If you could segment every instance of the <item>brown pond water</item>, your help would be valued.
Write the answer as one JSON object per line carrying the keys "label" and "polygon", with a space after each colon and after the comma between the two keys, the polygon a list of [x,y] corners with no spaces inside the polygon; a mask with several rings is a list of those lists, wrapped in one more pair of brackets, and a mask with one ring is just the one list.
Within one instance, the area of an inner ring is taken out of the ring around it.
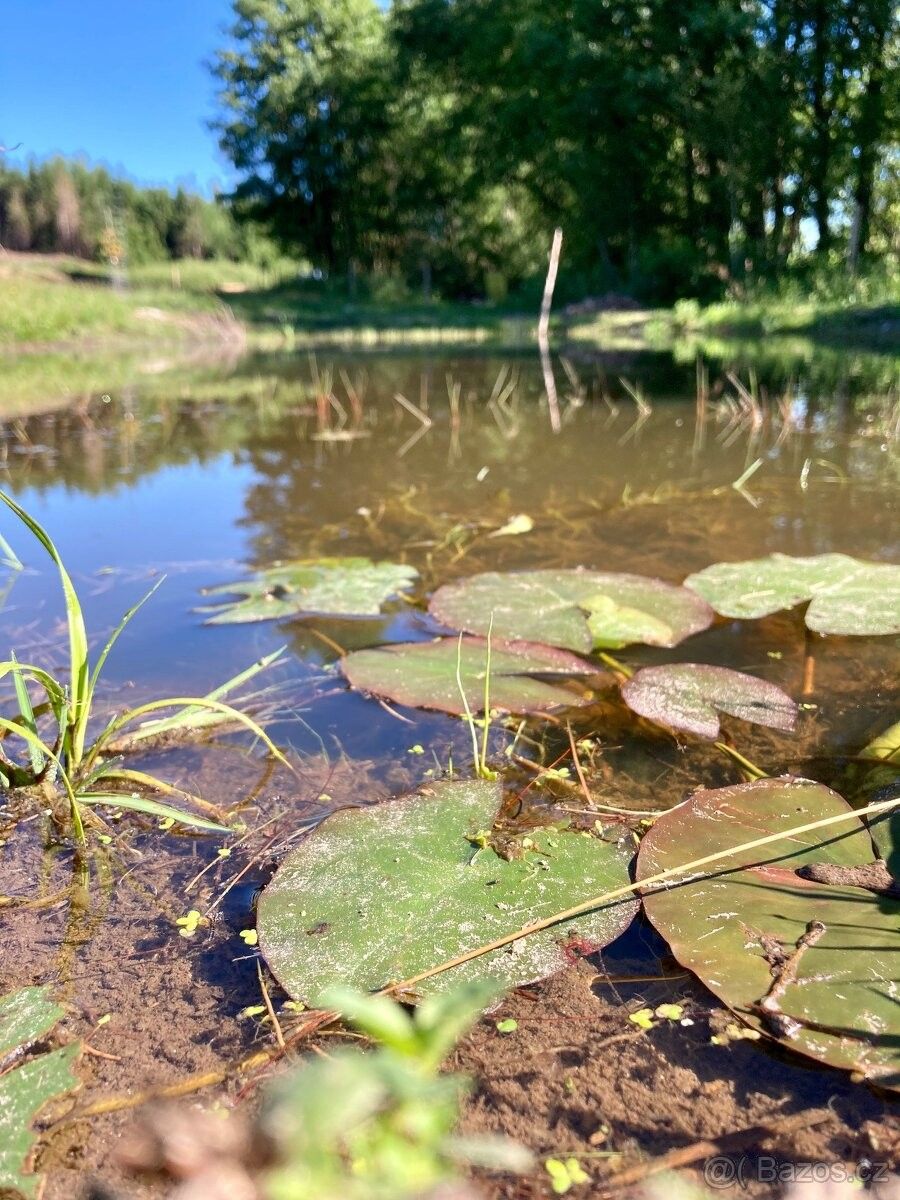
{"label": "brown pond water", "polygon": [[[841,551],[880,561],[900,561],[898,407],[885,385],[891,363],[879,359],[875,376],[759,366],[757,414],[741,395],[753,364],[711,364],[698,401],[695,364],[656,354],[557,361],[558,427],[547,404],[537,361],[454,355],[249,358],[225,369],[136,373],[128,386],[37,406],[0,426],[2,484],[52,533],[82,596],[89,630],[98,644],[161,573],[167,579],[115,649],[102,687],[100,714],[167,694],[200,694],[282,644],[289,651],[255,701],[301,774],[275,771],[241,735],[145,757],[140,765],[243,816],[249,835],[220,858],[220,840],[159,829],[154,819],[124,816],[108,849],[96,856],[90,888],[71,890],[72,855],[45,817],[7,798],[0,808],[0,895],[15,899],[0,908],[0,993],[34,982],[51,982],[70,1008],[65,1030],[88,1040],[79,1106],[216,1070],[272,1036],[265,1024],[241,1011],[261,1001],[256,956],[239,935],[253,924],[254,895],[303,829],[336,806],[371,802],[436,778],[449,760],[468,770],[468,734],[456,719],[409,710],[396,713],[348,690],[334,668],[339,650],[429,637],[436,631],[419,602],[440,583],[485,569],[586,566],[651,574],[673,582],[718,559]],[[832,1105],[827,1121],[774,1147],[779,1155],[853,1162],[864,1156],[898,1164],[899,1106],[837,1074],[755,1045],[711,1047],[708,1035],[727,1020],[712,996],[682,976],[660,983],[604,985],[585,964],[507,1002],[521,1033],[505,1040],[485,1021],[457,1054],[478,1081],[465,1126],[511,1131],[540,1153],[656,1153],[772,1116]],[[721,622],[674,652],[635,648],[623,653],[631,664],[687,659],[748,670],[781,685],[807,704],[795,735],[727,723],[741,751],[771,774],[789,771],[832,782],[847,756],[898,714],[898,638],[818,640],[811,680],[801,615],[795,612],[755,622]],[[422,573],[414,604],[395,603],[383,618],[203,627],[199,592],[278,558],[360,554],[409,562]],[[666,808],[697,787],[738,782],[737,767],[707,745],[654,732],[600,708],[588,720],[600,746],[591,763],[591,783],[607,802],[640,809]],[[67,647],[53,565],[11,520],[0,525],[26,569],[2,573],[1,640],[22,658],[59,670]],[[121,1113],[60,1124],[45,1141],[46,1199],[84,1196],[95,1179],[120,1196],[165,1195],[163,1182],[126,1180],[114,1162],[114,1145],[131,1116]],[[662,945],[640,924],[603,957],[607,970],[655,975],[677,971]],[[694,1026],[633,1037],[625,1013],[665,998],[689,1004]],[[535,1179],[482,1181],[490,1194],[544,1196],[548,1185]],[[193,907],[209,915],[210,925],[185,940],[174,922]],[[487,535],[521,512],[535,521],[528,535],[492,538]],[[574,800],[569,790],[530,788],[533,804]],[[552,729],[543,741],[546,762],[563,749]],[[247,1082],[233,1079],[220,1094],[233,1101]],[[509,739],[497,729],[495,752]]]}

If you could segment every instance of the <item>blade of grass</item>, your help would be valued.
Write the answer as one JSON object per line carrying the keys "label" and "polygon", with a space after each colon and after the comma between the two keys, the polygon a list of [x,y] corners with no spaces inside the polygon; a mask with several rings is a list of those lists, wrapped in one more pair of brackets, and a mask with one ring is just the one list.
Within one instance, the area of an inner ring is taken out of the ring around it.
{"label": "blade of grass", "polygon": [[0,554],[2,554],[1,562],[12,570],[20,573],[24,568],[22,563],[9,543],[1,534],[0,537]]}
{"label": "blade of grass", "polygon": [[150,799],[133,794],[126,794],[114,792],[84,792],[77,795],[78,802],[88,805],[108,805],[132,811],[136,811],[165,819],[172,819],[185,825],[211,832],[230,834],[229,828],[207,820],[196,815]]}
{"label": "blade of grass", "polygon": [[37,748],[56,765],[59,777],[69,801],[73,825],[77,841],[83,845],[85,841],[84,829],[75,793],[68,775],[61,761],[55,752],[41,739],[29,730],[5,718],[0,717],[0,729],[4,729],[20,737],[29,745]]}
{"label": "blade of grass", "polygon": [[157,580],[148,592],[133,606],[126,612],[106,643],[95,665],[90,677],[88,691],[88,698],[91,702],[100,675],[110,653],[119,637],[131,620],[140,609],[152,596],[165,580],[165,576]]}
{"label": "blade of grass", "polygon": [[492,610],[487,634],[486,649],[485,676],[483,704],[484,704],[483,717],[484,722],[483,727],[479,773],[483,778],[487,773],[487,756],[490,727],[490,690],[492,639],[492,634],[494,615]]}
{"label": "blade of grass", "polygon": [[473,758],[476,774],[480,774],[479,769],[479,749],[474,718],[470,708],[462,681],[461,662],[463,635],[461,631],[458,638],[456,668],[456,681],[464,709],[465,718],[471,735],[473,750]]}
{"label": "blade of grass", "polygon": [[[129,735],[129,740],[134,742],[158,737],[164,734],[182,729],[203,728],[220,723],[225,719],[221,713],[188,708],[172,717],[144,723],[140,728]],[[280,659],[287,648],[282,647],[276,651],[262,658],[203,697],[204,700],[219,701]]]}
{"label": "blade of grass", "polygon": [[40,524],[33,518],[6,493],[0,490],[0,501],[6,504],[25,525],[45,549],[57,566],[65,601],[70,653],[70,729],[73,743],[68,747],[72,768],[79,764],[83,751],[83,730],[81,715],[87,702],[89,681],[88,676],[88,643],[83,614],[73,583],[52,540]]}
{"label": "blade of grass", "polygon": [[106,779],[121,779],[134,784],[155,789],[169,795],[185,799],[201,811],[221,822],[226,822],[228,818],[226,813],[218,806],[189,791],[170,784],[150,774],[136,770],[117,767],[104,772],[102,777]]}
{"label": "blade of grass", "polygon": [[128,724],[146,714],[173,707],[194,707],[223,713],[236,723],[242,725],[260,739],[275,759],[293,771],[289,762],[264,731],[253,719],[234,708],[222,702],[203,697],[175,697],[147,703],[130,710],[120,716],[113,718],[92,745],[87,755],[87,767],[91,767],[105,744],[118,732]]}
{"label": "blade of grass", "polygon": [[[404,991],[429,978],[555,925],[649,888],[656,888],[669,884],[683,876],[693,874],[703,867],[809,832],[900,806],[900,796],[857,809],[797,826],[710,854],[618,888],[547,917],[464,953],[402,981],[391,984],[385,991]],[[688,884],[697,880],[680,879],[681,883]],[[742,864],[741,869],[747,869],[753,864]]]}
{"label": "blade of grass", "polygon": [[[14,666],[12,673],[16,698],[23,727],[37,737],[37,727],[34,713],[26,682],[22,671],[17,663],[13,652],[12,659]],[[33,771],[37,775],[41,774],[47,761],[41,749],[33,743],[28,743],[29,755]]]}

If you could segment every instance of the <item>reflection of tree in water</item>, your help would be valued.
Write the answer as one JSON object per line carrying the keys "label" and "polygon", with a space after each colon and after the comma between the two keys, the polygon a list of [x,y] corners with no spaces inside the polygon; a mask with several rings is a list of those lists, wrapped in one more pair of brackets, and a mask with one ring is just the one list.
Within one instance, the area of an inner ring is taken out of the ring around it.
{"label": "reflection of tree in water", "polygon": [[[456,354],[436,356],[355,355],[334,364],[308,357],[248,357],[225,379],[206,374],[166,376],[50,414],[7,423],[1,445],[11,488],[65,486],[93,494],[115,491],[168,466],[209,464],[225,455],[253,469],[242,522],[251,532],[255,563],[327,553],[405,554],[445,573],[540,562],[550,566],[620,556],[605,526],[635,530],[629,556],[637,570],[643,557],[665,562],[679,545],[695,563],[700,547],[727,540],[754,513],[744,499],[729,493],[684,507],[685,494],[714,489],[739,477],[757,457],[765,462],[747,488],[762,495],[779,475],[788,480],[779,529],[770,533],[780,549],[801,554],[832,547],[836,527],[873,529],[866,489],[841,487],[845,475],[857,483],[884,473],[887,455],[874,467],[875,439],[831,438],[831,431],[854,433],[859,382],[845,385],[837,405],[801,381],[795,385],[794,426],[781,438],[778,415],[757,434],[743,427],[723,441],[721,424],[709,423],[704,451],[698,453],[693,422],[694,363],[676,366],[667,354],[570,358],[559,372],[564,428],[550,436],[536,356],[515,360]],[[539,519],[529,538],[487,539],[484,534],[518,511]],[[652,418],[637,429],[634,406],[615,374],[637,381],[653,406]],[[394,399],[399,392],[427,416],[427,427]],[[713,402],[731,387],[711,369]],[[759,390],[775,396],[777,374],[759,377]],[[808,490],[796,486],[808,459]],[[690,398],[675,415],[670,396]],[[320,394],[328,378],[336,403]],[[510,392],[496,386],[499,378],[515,383]],[[448,400],[458,383],[458,405]]]}

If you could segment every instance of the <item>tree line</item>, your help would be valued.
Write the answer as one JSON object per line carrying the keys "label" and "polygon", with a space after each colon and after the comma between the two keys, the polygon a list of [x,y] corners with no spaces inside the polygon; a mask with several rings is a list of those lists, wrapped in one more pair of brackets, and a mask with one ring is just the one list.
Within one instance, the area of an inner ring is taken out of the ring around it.
{"label": "tree line", "polygon": [[452,296],[502,295],[508,288],[536,287],[555,225],[565,230],[564,284],[573,294],[614,289],[646,296],[707,295],[781,277],[803,260],[857,271],[872,258],[897,257],[900,210],[900,97],[897,11],[893,0],[479,0],[301,0],[234,0],[234,24],[214,66],[221,85],[220,143],[243,178],[233,197],[238,211],[264,221],[284,243],[333,276],[373,272]]}
{"label": "tree line", "polygon": [[172,193],[163,188],[144,188],[110,175],[104,168],[58,158],[41,164],[33,163],[20,171],[0,161],[0,245],[9,250],[60,253],[109,262],[127,261],[137,263],[186,258],[242,258],[248,256],[248,235],[230,210],[220,202],[206,200],[181,188]]}

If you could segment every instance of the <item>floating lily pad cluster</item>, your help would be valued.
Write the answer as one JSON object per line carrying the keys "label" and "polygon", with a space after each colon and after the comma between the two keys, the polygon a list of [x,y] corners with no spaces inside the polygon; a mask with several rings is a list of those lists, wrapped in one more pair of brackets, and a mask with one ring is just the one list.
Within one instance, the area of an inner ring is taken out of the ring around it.
{"label": "floating lily pad cluster", "polygon": [[[491,710],[530,713],[589,704],[598,690],[615,685],[615,676],[580,655],[634,643],[672,647],[711,624],[715,614],[705,601],[687,589],[648,577],[573,569],[480,574],[440,588],[432,596],[428,611],[439,623],[467,633],[426,643],[402,644],[354,652],[342,660],[342,670],[352,686],[398,703],[455,713],[483,711],[487,694]],[[725,668],[695,664],[675,664],[642,670],[622,688],[622,699],[638,714],[665,726],[706,737],[719,735],[718,711],[783,730],[793,729],[797,709],[790,697],[775,685]],[[566,677],[582,677],[580,688],[560,686]]]}
{"label": "floating lily pad cluster", "polygon": [[[615,939],[632,921],[640,903],[679,959],[750,1027],[819,1061],[848,1069],[885,1087],[900,1090],[895,958],[900,947],[900,898],[895,877],[900,833],[896,810],[868,828],[842,797],[817,783],[787,777],[697,794],[663,813],[644,836],[637,856],[628,826],[581,832],[556,826],[504,833],[498,785],[485,781],[437,783],[411,796],[331,815],[285,860],[259,901],[258,923],[261,951],[288,993],[310,1005],[334,984],[368,990],[392,987],[419,996],[485,977],[507,988],[535,981]],[[493,710],[535,714],[590,705],[602,690],[616,688],[631,712],[653,723],[711,740],[720,736],[720,714],[791,732],[799,710],[791,697],[771,682],[717,665],[678,661],[632,670],[604,653],[632,644],[672,648],[711,625],[716,615],[751,620],[809,601],[805,622],[813,632],[864,636],[900,632],[900,569],[830,554],[800,560],[774,554],[766,559],[710,566],[678,586],[641,576],[574,569],[481,574],[440,587],[431,597],[428,613],[447,636],[356,651],[341,659],[341,669],[352,687],[399,704],[460,714]],[[258,619],[239,614],[370,613],[414,580],[412,569],[354,559],[292,565],[289,577],[266,572],[220,620]],[[895,735],[889,730],[887,750],[873,755],[875,764],[890,771]],[[799,829],[827,818],[841,820],[827,831]],[[716,866],[684,874],[684,863],[703,864],[713,855]]]}

